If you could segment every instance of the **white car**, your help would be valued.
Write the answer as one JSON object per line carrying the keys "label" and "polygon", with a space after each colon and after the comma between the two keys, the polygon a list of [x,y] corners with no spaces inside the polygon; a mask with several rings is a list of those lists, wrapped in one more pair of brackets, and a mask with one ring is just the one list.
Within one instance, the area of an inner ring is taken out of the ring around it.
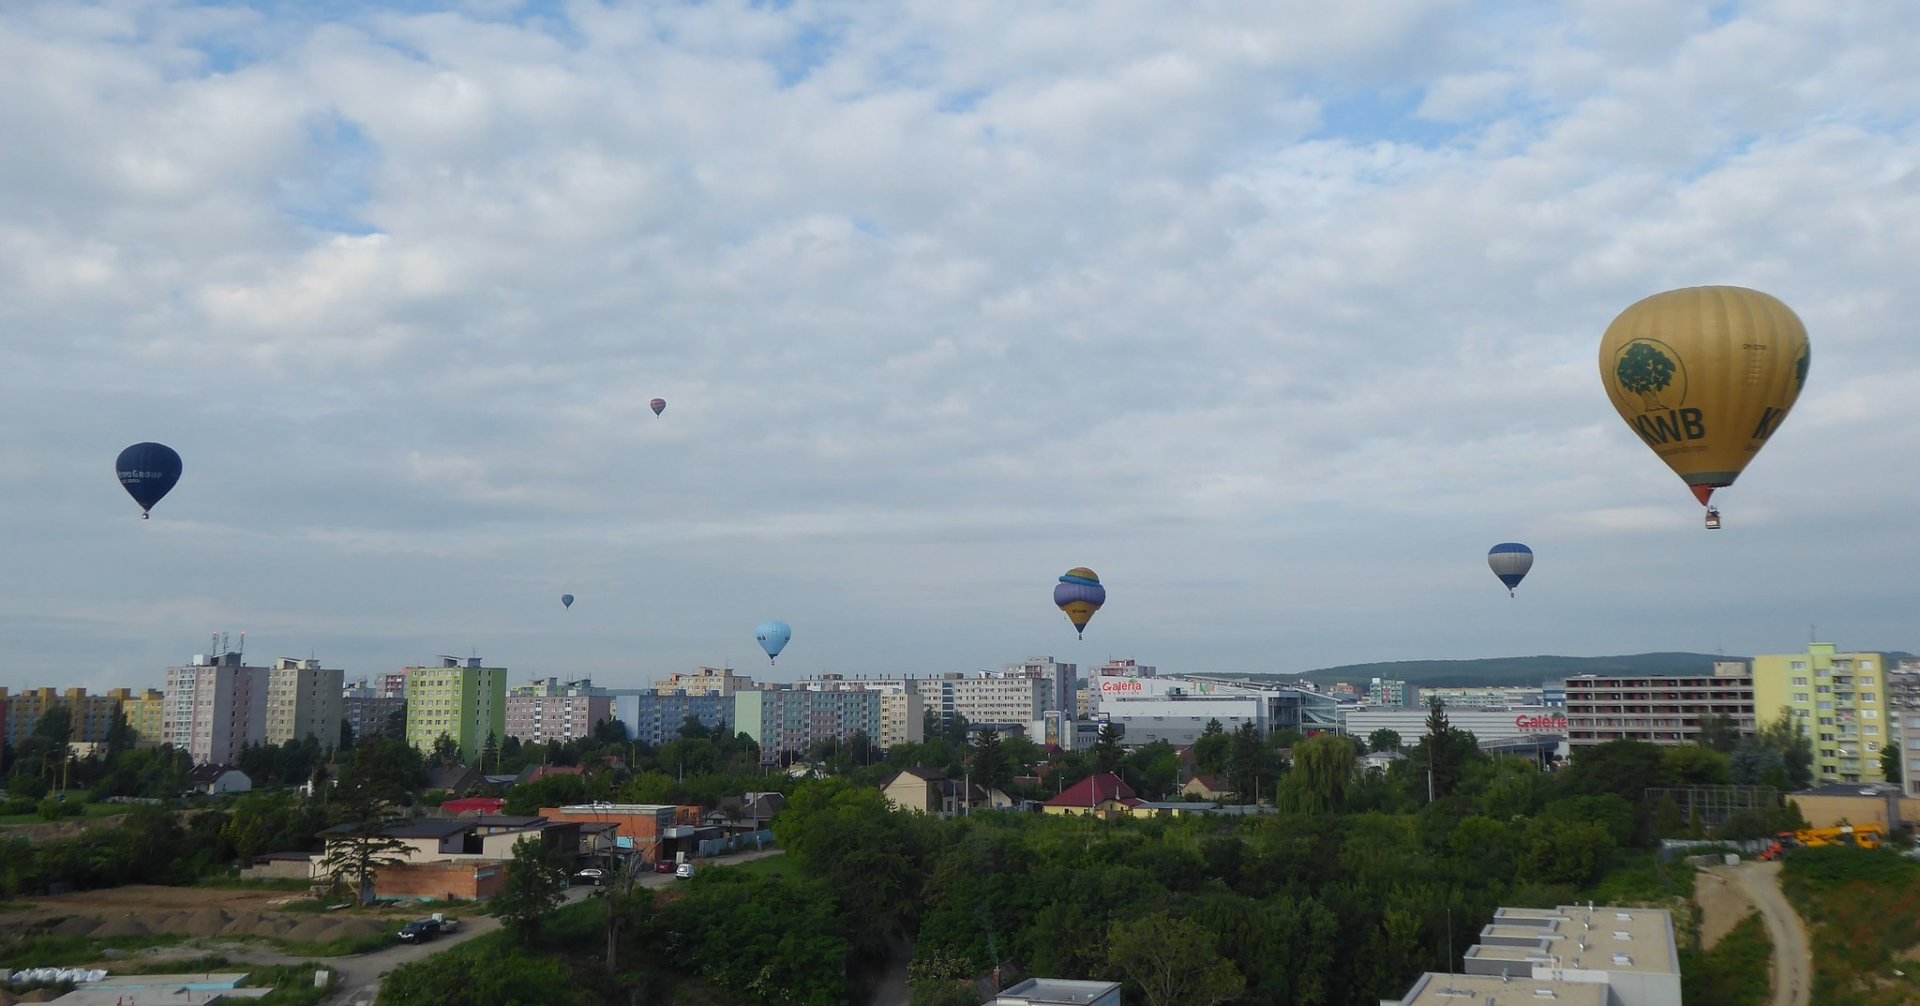
{"label": "white car", "polygon": [[679,879],[689,879],[694,875],[695,869],[692,863],[683,862],[678,864],[675,870],[675,876]]}

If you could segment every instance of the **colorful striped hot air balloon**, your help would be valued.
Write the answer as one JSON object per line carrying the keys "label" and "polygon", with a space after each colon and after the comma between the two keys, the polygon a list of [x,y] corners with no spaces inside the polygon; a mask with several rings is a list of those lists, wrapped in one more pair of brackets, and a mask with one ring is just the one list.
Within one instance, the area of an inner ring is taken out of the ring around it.
{"label": "colorful striped hot air balloon", "polygon": [[1106,591],[1093,571],[1084,567],[1075,567],[1059,578],[1053,593],[1054,602],[1067,616],[1082,639],[1085,628],[1095,612],[1101,608],[1106,598]]}

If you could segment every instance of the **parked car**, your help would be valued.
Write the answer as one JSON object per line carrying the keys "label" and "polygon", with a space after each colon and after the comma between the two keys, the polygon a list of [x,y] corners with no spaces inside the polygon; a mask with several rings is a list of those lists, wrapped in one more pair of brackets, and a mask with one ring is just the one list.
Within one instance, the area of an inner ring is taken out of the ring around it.
{"label": "parked car", "polygon": [[439,920],[431,919],[425,919],[406,924],[398,933],[398,937],[402,942],[415,943],[425,942],[441,934],[443,930],[443,925]]}
{"label": "parked car", "polygon": [[587,883],[598,887],[606,881],[606,871],[600,868],[585,868],[575,872],[573,876],[574,883]]}
{"label": "parked car", "polygon": [[688,879],[693,877],[695,871],[694,864],[684,862],[679,864],[674,871],[676,878],[681,879]]}
{"label": "parked car", "polygon": [[671,874],[675,872],[675,863],[671,861],[662,860],[655,863],[655,872],[659,874]]}

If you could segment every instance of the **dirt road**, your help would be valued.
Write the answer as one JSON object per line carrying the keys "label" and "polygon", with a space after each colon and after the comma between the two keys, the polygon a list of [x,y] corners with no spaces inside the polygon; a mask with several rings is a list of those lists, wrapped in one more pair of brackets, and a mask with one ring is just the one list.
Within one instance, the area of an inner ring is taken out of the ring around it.
{"label": "dirt road", "polygon": [[1803,922],[1786,899],[1779,885],[1780,862],[1747,861],[1733,867],[1712,867],[1705,871],[1713,879],[1739,891],[1760,913],[1772,945],[1773,961],[1772,1006],[1809,1006],[1811,981],[1810,943]]}

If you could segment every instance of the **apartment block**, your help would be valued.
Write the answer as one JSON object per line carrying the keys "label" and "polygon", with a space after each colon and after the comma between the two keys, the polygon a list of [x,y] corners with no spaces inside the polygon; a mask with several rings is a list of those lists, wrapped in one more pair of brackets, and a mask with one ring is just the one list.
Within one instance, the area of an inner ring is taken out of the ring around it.
{"label": "apartment block", "polygon": [[279,658],[267,672],[266,718],[263,733],[264,744],[274,745],[302,741],[311,735],[327,751],[339,745],[344,671],[322,668],[315,659]]}
{"label": "apartment block", "polygon": [[1403,680],[1374,677],[1370,680],[1366,692],[1366,699],[1370,705],[1404,708],[1414,706],[1420,690]]}
{"label": "apartment block", "polygon": [[1756,656],[1752,659],[1756,708],[1762,721],[1777,718],[1783,708],[1813,737],[1815,776],[1821,782],[1865,783],[1883,781],[1879,758],[1883,745],[1891,742],[1892,721],[1886,699],[1884,674],[1893,665],[1884,654],[1875,652],[1841,653],[1832,643],[1812,643],[1806,653]]}
{"label": "apartment block", "polygon": [[395,714],[400,714],[403,720],[406,708],[405,691],[405,676],[403,672],[382,675],[372,679],[363,679],[343,687],[341,714],[355,739],[386,734],[390,723]]}
{"label": "apartment block", "polygon": [[703,667],[692,673],[677,672],[656,683],[655,690],[661,693],[682,693],[692,696],[732,696],[739,692],[755,689],[756,685],[751,677],[734,674],[730,669]]}
{"label": "apartment block", "polygon": [[438,667],[405,667],[407,742],[421,751],[430,753],[439,735],[448,735],[458,744],[464,759],[471,763],[479,757],[490,734],[499,743],[506,735],[507,669],[483,667],[481,657],[462,659],[444,655]]}
{"label": "apartment block", "polygon": [[104,743],[120,701],[113,694],[89,695],[84,688],[61,689],[44,687],[27,689],[12,694],[0,687],[0,702],[6,705],[3,728],[6,743],[14,745],[33,735],[45,713],[55,706],[66,708],[69,718],[69,743]]}
{"label": "apartment block", "polygon": [[240,652],[224,652],[212,656],[196,655],[190,664],[167,668],[162,741],[187,752],[196,765],[236,765],[241,749],[247,745],[265,742],[269,668],[245,666]]}
{"label": "apartment block", "polygon": [[764,687],[758,690],[739,692],[734,696],[736,729],[749,735],[759,745],[762,763],[776,763],[783,753],[804,753],[814,742],[829,739],[846,739],[861,731],[877,742],[881,727],[881,692],[862,688],[828,690]]}
{"label": "apartment block", "polygon": [[1568,744],[1577,747],[1627,739],[1669,746],[1698,742],[1703,721],[1722,715],[1729,717],[1742,735],[1751,736],[1756,730],[1755,685],[1742,663],[1729,662],[1712,674],[1640,675],[1581,675],[1565,679]]}
{"label": "apartment block", "polygon": [[1422,687],[1418,690],[1422,705],[1437,698],[1448,710],[1467,709],[1501,710],[1521,707],[1544,706],[1544,690],[1540,687],[1514,686],[1480,686],[1476,687]]}
{"label": "apartment block", "polygon": [[924,718],[925,706],[924,699],[917,693],[902,691],[882,693],[880,698],[881,720],[876,742],[884,750],[903,743],[916,743],[925,741]]}
{"label": "apartment block", "polygon": [[614,719],[612,696],[594,688],[589,680],[562,683],[556,678],[549,677],[542,681],[510,688],[506,700],[506,736],[515,737],[524,743],[562,743],[589,737],[597,725]]}
{"label": "apartment block", "polygon": [[610,689],[614,717],[625,725],[631,740],[657,747],[664,743],[679,739],[682,727],[690,717],[709,730],[734,731],[734,695],[704,694],[689,694],[685,692],[660,692],[653,690]]}
{"label": "apartment block", "polygon": [[[1052,656],[1031,657],[1022,662],[1008,665],[1003,676],[1009,678],[1025,678],[1047,682],[1049,686],[1040,712],[1076,709],[1077,664],[1057,662]],[[1138,665],[1135,660],[1111,660],[1101,673],[1109,673],[1151,677],[1157,675],[1157,667]],[[1036,720],[1041,716],[1037,713],[1027,719]]]}
{"label": "apartment block", "polygon": [[1900,753],[1901,778],[1906,794],[1920,797],[1920,778],[1916,778],[1916,769],[1920,767],[1920,661],[1901,661],[1899,666],[1886,672],[1888,715],[1891,729],[1890,742],[1896,744]]}
{"label": "apartment block", "polygon": [[136,693],[129,689],[117,689],[109,692],[109,696],[117,700],[121,711],[135,735],[137,743],[155,745],[160,744],[164,735],[164,718],[166,705],[164,692],[152,689]]}

